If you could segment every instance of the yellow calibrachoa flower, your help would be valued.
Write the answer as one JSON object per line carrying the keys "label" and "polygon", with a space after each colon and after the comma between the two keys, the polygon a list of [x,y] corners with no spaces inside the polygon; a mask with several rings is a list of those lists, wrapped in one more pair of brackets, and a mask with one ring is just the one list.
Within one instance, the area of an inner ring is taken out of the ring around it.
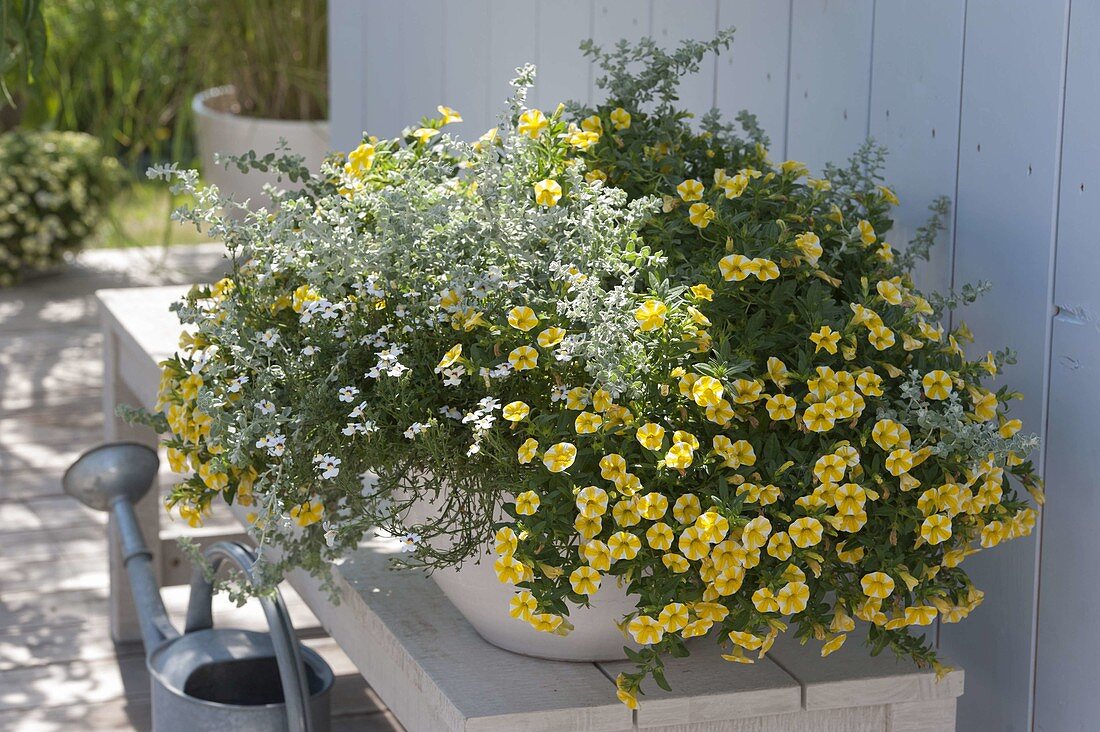
{"label": "yellow calibrachoa flower", "polygon": [[513,328],[526,332],[537,326],[539,321],[534,312],[530,307],[524,306],[518,306],[513,308],[508,312],[507,319],[509,325]]}
{"label": "yellow calibrachoa flower", "polygon": [[669,504],[668,498],[661,494],[656,492],[651,492],[637,498],[635,508],[643,519],[650,521],[656,521],[662,518],[668,510]]}
{"label": "yellow calibrachoa flower", "polygon": [[648,300],[635,310],[634,316],[639,325],[639,330],[646,332],[652,331],[660,328],[664,326],[668,309],[664,303],[658,300]]}
{"label": "yellow calibrachoa flower", "polygon": [[502,410],[502,415],[505,420],[512,422],[518,422],[523,420],[530,414],[530,407],[525,402],[519,401],[514,401],[505,405]]}
{"label": "yellow calibrachoa flower", "polygon": [[732,254],[724,257],[719,261],[719,269],[722,276],[726,281],[742,281],[755,272],[752,260],[740,254]]}
{"label": "yellow calibrachoa flower", "polygon": [[292,507],[290,511],[290,515],[297,525],[301,527],[305,527],[320,521],[324,512],[324,506],[320,501],[312,500]]}
{"label": "yellow calibrachoa flower", "polygon": [[881,376],[871,371],[864,371],[859,374],[856,379],[857,386],[861,392],[867,396],[878,397],[883,395],[882,380]]}
{"label": "yellow calibrachoa flower", "polygon": [[449,349],[437,365],[436,371],[440,371],[453,365],[461,356],[463,348],[462,344],[457,344],[450,349]]}
{"label": "yellow calibrachoa flower", "polygon": [[823,658],[828,656],[839,649],[844,643],[848,635],[842,633],[833,637],[823,644],[821,651],[821,655]]}
{"label": "yellow calibrachoa flower", "polygon": [[509,603],[509,615],[513,618],[528,621],[531,615],[537,608],[537,602],[529,591],[523,590],[512,597]]}
{"label": "yellow calibrachoa flower", "polygon": [[553,473],[559,473],[565,471],[574,464],[577,453],[577,449],[572,443],[564,442],[560,442],[550,447],[545,453],[543,459],[544,464],[549,471]]}
{"label": "yellow calibrachoa flower", "polygon": [[493,567],[499,581],[503,584],[515,584],[522,581],[526,573],[526,566],[509,554],[501,557],[494,561]]}
{"label": "yellow calibrachoa flower", "polygon": [[581,595],[590,596],[596,594],[601,584],[601,577],[598,571],[590,566],[581,566],[571,572],[569,579],[570,584],[574,592]]}
{"label": "yellow calibrachoa flower", "polygon": [[870,327],[868,335],[868,342],[877,350],[882,351],[887,349],[894,345],[896,341],[894,332],[889,328],[883,325],[877,325]]}
{"label": "yellow calibrachoa flower", "polygon": [[819,237],[814,232],[806,232],[796,236],[795,241],[796,246],[811,265],[816,266],[823,252]]}
{"label": "yellow calibrachoa flower", "polygon": [[530,625],[537,631],[553,633],[562,625],[563,619],[561,616],[549,613],[532,613],[529,618]]}
{"label": "yellow calibrachoa flower", "polygon": [[715,212],[710,206],[705,203],[700,202],[692,204],[689,210],[689,222],[700,229],[705,229],[716,216]]}
{"label": "yellow calibrachoa flower", "polygon": [[648,545],[652,548],[658,551],[666,551],[671,547],[674,537],[673,531],[668,525],[663,522],[655,522],[646,532],[646,540]]}
{"label": "yellow calibrachoa flower", "polygon": [[906,624],[916,626],[923,626],[930,625],[937,615],[937,609],[932,606],[924,605],[920,606],[906,607],[904,613],[904,620]]}
{"label": "yellow calibrachoa flower", "polygon": [[539,495],[533,491],[530,490],[519,493],[514,500],[516,513],[523,515],[532,515],[536,513],[541,503]]}
{"label": "yellow calibrachoa flower", "polygon": [[447,106],[439,105],[436,110],[442,115],[442,121],[444,125],[461,122],[464,121],[459,112]]}
{"label": "yellow calibrachoa flower", "polygon": [[578,515],[574,520],[574,527],[580,536],[585,539],[592,539],[601,533],[603,527],[603,523],[601,517],[586,517],[582,515]]}
{"label": "yellow calibrachoa flower", "polygon": [[595,569],[599,571],[608,571],[612,563],[613,559],[607,544],[598,540],[591,540],[584,544],[580,551],[586,562]]}
{"label": "yellow calibrachoa flower", "polygon": [[592,115],[581,121],[581,126],[585,131],[602,133],[603,129],[602,125],[602,121],[598,115]]}
{"label": "yellow calibrachoa flower", "polygon": [[710,546],[704,539],[700,530],[696,526],[691,526],[683,531],[678,540],[677,547],[680,553],[689,560],[697,561],[708,555],[710,550]]}
{"label": "yellow calibrachoa flower", "polygon": [[815,463],[813,470],[814,477],[819,481],[823,483],[837,483],[843,479],[846,471],[847,463],[843,457],[834,453],[820,457]]}
{"label": "yellow calibrachoa flower", "polygon": [[803,415],[803,422],[807,429],[814,432],[824,432],[829,430],[835,425],[835,416],[831,407],[825,403],[816,403],[809,406],[805,411]]}
{"label": "yellow calibrachoa flower", "polygon": [[566,334],[565,330],[559,327],[554,326],[543,330],[537,335],[537,342],[540,347],[545,348],[550,348],[560,343]]}
{"label": "yellow calibrachoa flower", "polygon": [[562,189],[559,183],[552,179],[544,179],[534,184],[535,201],[541,206],[546,207],[552,207],[556,206],[562,195]]}
{"label": "yellow calibrachoa flower", "polygon": [[682,470],[687,468],[692,464],[694,457],[694,450],[689,443],[681,442],[675,442],[666,454],[664,460],[666,465],[672,468]]}
{"label": "yellow calibrachoa flower", "polygon": [[703,375],[697,378],[692,386],[691,391],[691,395],[696,404],[703,407],[717,405],[722,399],[724,393],[724,389],[720,381],[712,377]]}
{"label": "yellow calibrachoa flower", "polygon": [[639,537],[627,531],[619,531],[612,534],[608,540],[607,546],[613,560],[633,560],[641,548],[641,541]]}
{"label": "yellow calibrachoa flower", "polygon": [[519,446],[517,453],[518,462],[521,464],[528,464],[533,460],[539,447],[538,441],[533,438],[528,438]]}
{"label": "yellow calibrachoa flower", "polygon": [[810,594],[808,585],[801,581],[792,581],[784,585],[775,595],[775,602],[777,603],[779,612],[784,615],[793,615],[802,612],[807,606]]}
{"label": "yellow calibrachoa flower", "polygon": [[787,530],[790,537],[794,544],[801,548],[808,548],[817,544],[821,541],[823,534],[823,526],[816,518],[810,517],[802,517],[791,523]]}
{"label": "yellow calibrachoa flower", "polygon": [[765,258],[754,258],[750,261],[755,271],[754,273],[758,280],[763,281],[768,281],[776,279],[780,276],[779,266],[772,260]]}
{"label": "yellow calibrachoa flower", "polygon": [[615,129],[620,131],[628,129],[631,125],[632,115],[622,107],[618,107],[610,113],[609,117]]}
{"label": "yellow calibrachoa flower", "polygon": [[509,556],[513,555],[518,545],[518,536],[511,527],[505,526],[498,530],[494,536],[495,544],[494,549],[497,554],[501,556]]}
{"label": "yellow calibrachoa flower", "polygon": [[582,435],[596,433],[604,423],[603,416],[590,412],[583,412],[576,417],[574,426],[577,433]]}
{"label": "yellow calibrachoa flower", "polygon": [[662,555],[662,564],[673,573],[680,574],[687,572],[690,566],[686,558],[679,554],[671,553],[666,553]]}
{"label": "yellow calibrachoa flower", "polygon": [[644,645],[654,644],[660,642],[664,634],[664,630],[662,625],[658,620],[646,615],[641,615],[632,619],[627,626],[629,632],[637,644]]}
{"label": "yellow calibrachoa flower", "polygon": [[690,290],[694,297],[700,300],[708,301],[708,302],[713,300],[714,290],[702,282],[691,287]]}
{"label": "yellow calibrachoa flower", "polygon": [[425,145],[434,137],[440,134],[439,130],[432,128],[421,127],[413,132],[412,135],[420,144]]}
{"label": "yellow calibrachoa flower", "polygon": [[887,457],[885,463],[886,467],[890,474],[896,477],[908,472],[913,466],[914,458],[914,454],[905,448],[899,448],[890,452]]}
{"label": "yellow calibrachoa flower", "polygon": [[596,486],[588,486],[579,491],[576,498],[576,505],[582,516],[589,517],[599,517],[605,513],[608,505],[608,496],[607,492]]}
{"label": "yellow calibrachoa flower", "polygon": [[665,433],[665,429],[659,425],[654,423],[646,423],[637,429],[636,434],[636,438],[641,445],[650,450],[657,451],[662,448]]}
{"label": "yellow calibrachoa flower", "polygon": [[877,236],[871,223],[865,219],[859,221],[857,226],[861,241],[864,246],[868,246],[875,243]]}
{"label": "yellow calibrachoa flower", "polygon": [[928,398],[934,400],[943,400],[948,398],[952,391],[952,380],[949,374],[942,370],[933,370],[924,375],[922,379],[923,391]]}
{"label": "yellow calibrachoa flower", "polygon": [[886,280],[881,280],[876,285],[876,289],[880,296],[890,305],[901,305],[903,301],[903,293],[900,287],[893,282]]}
{"label": "yellow calibrachoa flower", "polygon": [[682,200],[686,202],[699,201],[702,197],[704,190],[702,182],[696,179],[687,179],[680,183],[676,188],[677,192]]}
{"label": "yellow calibrachoa flower", "polygon": [[521,114],[519,120],[517,127],[519,134],[535,139],[539,136],[542,131],[548,127],[549,121],[541,111],[537,109],[530,109]]}
{"label": "yellow calibrachoa flower", "polygon": [[743,528],[741,538],[741,543],[745,549],[750,550],[759,548],[764,546],[767,541],[772,529],[771,523],[765,516],[758,516],[747,523]]}
{"label": "yellow calibrachoa flower", "polygon": [[767,546],[767,554],[781,561],[788,559],[793,554],[793,546],[788,532],[777,532],[770,537]]}
{"label": "yellow calibrachoa flower", "polygon": [[837,346],[840,340],[841,334],[835,331],[829,326],[821,326],[819,330],[809,335],[809,340],[815,344],[815,353],[824,350],[830,354],[837,354]]}
{"label": "yellow calibrachoa flower", "polygon": [[740,197],[746,189],[750,179],[744,174],[739,173],[733,176],[725,178],[720,184],[727,199],[732,199]]}
{"label": "yellow calibrachoa flower", "polygon": [[530,346],[519,346],[509,353],[508,360],[514,370],[519,371],[530,370],[536,368],[538,356],[538,351],[534,348]]}
{"label": "yellow calibrachoa flower", "polygon": [[895,588],[895,581],[885,572],[877,571],[864,575],[861,579],[861,585],[863,592],[867,597],[881,600],[890,596]]}
{"label": "yellow calibrachoa flower", "polygon": [[908,430],[904,426],[893,420],[883,419],[876,422],[872,430],[872,437],[876,444],[884,450],[890,450],[899,445],[908,446],[910,438]]}
{"label": "yellow calibrachoa flower", "polygon": [[941,514],[932,514],[925,519],[921,526],[920,535],[929,545],[937,545],[948,539],[952,533],[952,523],[950,518]]}
{"label": "yellow calibrachoa flower", "polygon": [[999,428],[998,432],[1001,437],[1007,439],[1016,434],[1022,427],[1022,420],[1017,419],[1004,420]]}

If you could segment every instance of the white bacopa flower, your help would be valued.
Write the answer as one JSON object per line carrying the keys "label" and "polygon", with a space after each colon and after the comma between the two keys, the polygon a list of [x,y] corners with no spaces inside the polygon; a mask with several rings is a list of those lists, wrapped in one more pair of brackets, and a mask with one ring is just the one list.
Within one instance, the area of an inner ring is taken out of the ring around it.
{"label": "white bacopa flower", "polygon": [[260,339],[264,346],[271,348],[275,346],[279,339],[279,334],[271,328],[262,333]]}
{"label": "white bacopa flower", "polygon": [[268,416],[272,414],[276,411],[276,406],[269,400],[264,399],[257,403],[254,407],[263,415]]}
{"label": "white bacopa flower", "polygon": [[460,386],[462,382],[462,377],[465,373],[465,368],[461,363],[451,368],[444,369],[443,374],[443,385],[455,387]]}
{"label": "white bacopa flower", "polygon": [[414,552],[421,541],[421,538],[418,534],[409,532],[401,539],[402,543],[401,552]]}
{"label": "white bacopa flower", "polygon": [[245,384],[249,381],[249,377],[245,375],[241,375],[232,380],[227,388],[230,393],[239,393]]}
{"label": "white bacopa flower", "polygon": [[314,456],[313,461],[318,471],[323,479],[332,479],[338,476],[340,471],[341,459],[330,454],[327,454]]}
{"label": "white bacopa flower", "polygon": [[426,430],[430,425],[427,423],[415,422],[404,432],[404,436],[408,439],[413,439],[418,435]]}
{"label": "white bacopa flower", "polygon": [[324,532],[323,536],[327,546],[332,549],[335,545],[337,537],[337,527],[327,522],[322,522],[322,525]]}
{"label": "white bacopa flower", "polygon": [[359,394],[359,390],[353,386],[349,385],[340,388],[338,394],[339,401],[349,403],[354,400],[355,396]]}
{"label": "white bacopa flower", "polygon": [[307,345],[301,350],[302,355],[307,357],[311,357],[317,354],[319,350],[316,346],[312,345]]}

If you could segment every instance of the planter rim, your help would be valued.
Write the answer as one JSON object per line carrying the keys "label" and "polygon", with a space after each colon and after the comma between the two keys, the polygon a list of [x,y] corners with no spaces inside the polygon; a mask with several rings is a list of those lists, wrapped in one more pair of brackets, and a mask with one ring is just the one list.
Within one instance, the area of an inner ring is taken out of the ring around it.
{"label": "planter rim", "polygon": [[272,118],[253,117],[220,111],[209,106],[208,102],[217,98],[233,94],[235,90],[231,84],[207,89],[196,94],[192,100],[192,111],[198,117],[204,117],[221,120],[226,122],[246,125],[284,129],[290,128],[305,130],[311,130],[321,127],[327,128],[330,120],[284,120]]}

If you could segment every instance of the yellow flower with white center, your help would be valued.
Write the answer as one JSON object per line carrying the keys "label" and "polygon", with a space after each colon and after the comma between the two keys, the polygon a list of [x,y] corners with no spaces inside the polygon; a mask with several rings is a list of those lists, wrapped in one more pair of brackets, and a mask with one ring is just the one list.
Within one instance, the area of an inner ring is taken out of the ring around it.
{"label": "yellow flower with white center", "polygon": [[920,535],[929,545],[937,545],[948,539],[952,534],[952,523],[950,518],[941,514],[932,514],[925,519],[921,526]]}
{"label": "yellow flower with white center", "polygon": [[665,464],[669,467],[679,470],[683,470],[687,468],[692,464],[694,456],[694,450],[689,443],[682,442],[675,442],[666,454],[664,460]]}
{"label": "yellow flower with white center", "polygon": [[983,527],[980,538],[980,545],[984,548],[991,548],[995,546],[1005,539],[1007,535],[1007,528],[1002,521],[998,520],[990,522]]}
{"label": "yellow flower with white center", "polygon": [[692,204],[689,210],[689,219],[690,223],[699,228],[704,229],[715,219],[716,215],[715,211],[705,203],[700,202]]}
{"label": "yellow flower with white center", "polygon": [[301,527],[305,527],[313,524],[321,520],[324,512],[324,505],[319,501],[307,501],[291,508],[290,515],[297,525]]}
{"label": "yellow flower with white center", "polygon": [[686,639],[688,638],[704,636],[708,633],[713,625],[713,621],[702,618],[688,624],[681,632],[681,636]]}
{"label": "yellow flower with white center", "polygon": [[742,439],[736,441],[731,444],[727,453],[725,454],[727,466],[733,468],[744,466],[751,466],[755,465],[757,458],[754,448],[747,440]]}
{"label": "yellow flower with white center", "polygon": [[749,521],[743,528],[741,536],[741,544],[748,550],[756,549],[764,546],[767,542],[772,530],[772,526],[770,522],[766,517],[759,516]]}
{"label": "yellow flower with white center", "polygon": [[413,132],[412,135],[420,144],[425,145],[434,137],[440,134],[439,130],[433,128],[421,127]]}
{"label": "yellow flower with white center", "polygon": [[639,537],[627,531],[619,531],[612,534],[608,539],[607,546],[613,560],[631,560],[636,557],[641,548],[641,541]]}
{"label": "yellow flower with white center", "polygon": [[864,594],[869,598],[881,600],[890,596],[895,588],[895,582],[889,575],[881,571],[877,571],[864,575],[861,579],[861,586]]}
{"label": "yellow flower with white center", "polygon": [[646,423],[637,429],[636,434],[636,438],[641,445],[649,450],[656,451],[661,450],[665,433],[665,429],[659,425],[654,423]]}
{"label": "yellow flower with white center", "polygon": [[611,122],[615,129],[621,131],[630,128],[632,118],[631,114],[622,107],[618,107],[609,114]]}
{"label": "yellow flower with white center", "polygon": [[680,553],[688,559],[693,561],[697,561],[707,556],[711,547],[704,539],[700,530],[696,526],[691,526],[684,530],[678,539],[677,546]]}
{"label": "yellow flower with white center", "polygon": [[953,387],[952,380],[949,374],[942,370],[933,370],[924,375],[922,379],[922,384],[925,395],[930,399],[935,400],[940,400],[947,399],[951,393]]}
{"label": "yellow flower with white center", "polygon": [[605,479],[614,481],[626,476],[626,461],[622,456],[616,453],[603,456],[598,463],[601,470],[601,477]]}
{"label": "yellow flower with white center", "polygon": [[1022,427],[1022,421],[1018,419],[1013,419],[1009,420],[1003,420],[998,430],[998,434],[1003,438],[1008,439],[1017,433]]}
{"label": "yellow flower with white center", "polygon": [[729,610],[725,605],[715,602],[697,602],[691,608],[699,618],[712,622],[722,622],[729,614]]}
{"label": "yellow flower with white center", "polygon": [[686,558],[679,554],[671,553],[666,553],[662,555],[662,563],[668,570],[676,574],[681,574],[687,572],[690,566]]}
{"label": "yellow flower with white center", "polygon": [[807,583],[799,581],[792,581],[784,585],[774,596],[780,613],[784,615],[793,615],[802,612],[807,606],[810,592]]}
{"label": "yellow flower with white center", "polygon": [[650,547],[658,551],[667,551],[671,546],[674,539],[674,534],[671,528],[663,522],[656,522],[645,533],[647,543]]}
{"label": "yellow flower with white center", "polygon": [[803,517],[792,522],[788,528],[788,533],[793,543],[800,548],[808,548],[817,544],[821,541],[823,534],[823,527],[821,523],[818,519],[811,517]]}
{"label": "yellow flower with white center", "polygon": [[499,581],[503,584],[515,584],[522,581],[526,573],[524,564],[510,555],[506,555],[500,557],[494,561],[493,568]]}
{"label": "yellow flower with white center", "polygon": [[697,378],[691,388],[691,395],[696,404],[703,407],[716,405],[721,401],[724,393],[724,389],[720,381],[712,377],[703,375]]}
{"label": "yellow flower with white center", "polygon": [[732,393],[731,397],[732,401],[738,404],[750,404],[762,398],[764,382],[754,379],[748,379],[740,378],[734,380],[730,386]]}
{"label": "yellow flower with white center", "polygon": [[598,115],[592,115],[581,121],[581,126],[585,131],[602,133],[603,129],[602,125],[602,121]]}
{"label": "yellow flower with white center", "polygon": [[877,240],[877,236],[872,225],[866,220],[864,219],[859,221],[857,225],[861,241],[864,246],[868,246],[872,244]]}
{"label": "yellow flower with white center", "polygon": [[890,450],[900,444],[906,447],[909,443],[909,439],[908,430],[902,425],[894,420],[886,419],[881,419],[876,422],[872,429],[872,438],[879,447],[884,450]]}
{"label": "yellow flower with white center", "polygon": [[553,445],[544,453],[543,460],[545,466],[551,473],[559,473],[565,471],[574,464],[577,453],[577,449],[572,443],[566,442],[560,442]]}
{"label": "yellow flower with white center", "polygon": [[582,412],[576,417],[574,427],[578,435],[591,434],[597,432],[603,424],[603,417],[598,414],[590,412]]}
{"label": "yellow flower with white center", "polygon": [[581,549],[581,553],[586,562],[595,569],[601,571],[609,571],[612,561],[612,556],[607,544],[598,540],[592,540],[583,545]]}
{"label": "yellow flower with white center", "polygon": [[840,340],[841,334],[833,330],[830,326],[826,325],[821,327],[819,330],[809,335],[809,340],[815,344],[815,353],[824,350],[830,354],[836,354],[837,350],[837,346]]}
{"label": "yellow flower with white center", "polygon": [[862,371],[856,378],[856,384],[860,391],[867,396],[874,397],[878,397],[883,395],[882,382],[882,377],[872,371]]}
{"label": "yellow flower with white center", "polygon": [[806,232],[795,236],[795,244],[802,254],[812,266],[816,266],[823,252],[819,237],[814,232]]}
{"label": "yellow flower with white center", "polygon": [[877,325],[870,327],[868,335],[868,342],[877,350],[882,351],[887,349],[894,345],[896,341],[894,332],[889,328],[883,325]]}
{"label": "yellow flower with white center", "polygon": [[539,321],[534,312],[530,307],[524,306],[518,306],[513,308],[508,312],[507,317],[508,324],[513,328],[526,332],[538,325]]}
{"label": "yellow flower with white center", "polygon": [[686,627],[689,621],[689,609],[687,605],[678,602],[674,602],[665,605],[662,609],[657,619],[664,631],[670,633],[677,632]]}
{"label": "yellow flower with white center", "polygon": [[832,409],[826,403],[817,403],[809,406],[803,414],[803,423],[808,430],[815,432],[824,432],[829,430],[835,425],[835,416]]}
{"label": "yellow flower with white center", "polygon": [[896,477],[908,472],[913,466],[914,454],[905,448],[899,448],[890,452],[886,457],[885,465],[890,474]]}
{"label": "yellow flower with white center", "polygon": [[734,567],[742,567],[746,554],[745,550],[736,542],[732,540],[726,540],[715,544],[711,551],[710,560],[717,571],[722,572],[726,571]]}
{"label": "yellow flower with white center", "polygon": [[768,555],[773,557],[781,561],[787,560],[793,553],[793,547],[788,532],[777,532],[771,536],[768,541],[766,550]]}
{"label": "yellow flower with white center", "polygon": [[744,174],[738,173],[733,176],[725,178],[720,184],[727,199],[732,199],[740,197],[746,189],[750,179]]}
{"label": "yellow flower with white center", "polygon": [[724,280],[729,281],[741,281],[745,279],[753,273],[753,267],[752,260],[740,254],[732,254],[724,257],[719,261],[719,270]]}
{"label": "yellow flower with white center", "polygon": [[544,129],[548,128],[549,122],[541,110],[536,109],[530,109],[521,114],[518,121],[517,130],[519,134],[528,136],[532,139],[536,139]]}
{"label": "yellow flower with white center", "polygon": [[500,556],[511,556],[515,551],[518,546],[518,536],[512,528],[506,526],[498,530],[494,536],[495,544],[494,548],[496,553]]}
{"label": "yellow flower with white center", "polygon": [[505,420],[512,422],[518,422],[523,420],[530,414],[530,407],[524,401],[514,401],[505,405],[502,410],[502,415]]}
{"label": "yellow flower with white center", "polygon": [[896,284],[888,280],[881,280],[876,285],[876,289],[879,294],[888,304],[895,305],[901,305],[903,300],[903,293],[901,288]]}
{"label": "yellow flower with white center", "polygon": [[853,516],[859,514],[863,509],[867,498],[866,491],[856,483],[846,483],[837,487],[833,494],[833,498],[838,515]]}
{"label": "yellow flower with white center", "polygon": [[926,605],[914,606],[905,608],[904,613],[904,621],[907,625],[914,626],[926,626],[931,624],[937,615],[937,611],[935,607]]}
{"label": "yellow flower with white center", "polygon": [[543,330],[537,335],[537,342],[540,347],[545,348],[550,348],[560,343],[566,334],[565,330],[559,327],[554,326]]}
{"label": "yellow flower with white center", "polygon": [[612,509],[612,514],[616,525],[626,528],[636,525],[640,522],[641,518],[640,514],[636,508],[634,499],[624,499],[615,503]]}
{"label": "yellow flower with white center", "polygon": [[780,276],[779,266],[772,260],[765,258],[753,258],[751,262],[756,278],[761,281],[768,281],[776,279]]}
{"label": "yellow flower with white center", "polygon": [[751,599],[758,612],[764,613],[777,612],[779,609],[779,604],[773,592],[769,588],[761,587],[754,592]]}
{"label": "yellow flower with white center", "polygon": [[541,206],[546,207],[552,207],[556,206],[562,195],[562,189],[559,183],[552,179],[544,179],[534,184],[535,201]]}
{"label": "yellow flower with white center", "polygon": [[509,603],[509,614],[512,618],[527,621],[531,615],[537,608],[537,602],[529,591],[523,590],[512,597]]}
{"label": "yellow flower with white center", "polygon": [[534,458],[539,447],[538,441],[533,438],[527,438],[520,446],[517,451],[517,456],[519,464],[529,464]]}
{"label": "yellow flower with white center", "polygon": [[702,513],[699,498],[694,494],[689,493],[682,495],[675,500],[673,508],[673,517],[680,523],[686,525],[693,524]]}
{"label": "yellow flower with white center", "polygon": [[713,300],[714,291],[708,286],[706,284],[700,283],[691,287],[690,290],[694,297],[700,300],[709,301]]}
{"label": "yellow flower with white center", "polygon": [[519,346],[509,353],[508,360],[510,364],[515,371],[521,371],[534,369],[537,365],[538,351],[534,348],[530,346]]}
{"label": "yellow flower with white center", "polygon": [[676,188],[677,192],[682,200],[686,202],[699,201],[702,197],[704,190],[702,182],[696,179],[687,179],[680,183]]}
{"label": "yellow flower with white center", "polygon": [[601,577],[598,571],[590,566],[581,566],[571,572],[569,576],[569,582],[574,592],[580,595],[590,596],[595,594],[598,590],[601,584]]}
{"label": "yellow flower with white center", "polygon": [[514,501],[516,513],[522,515],[533,515],[538,509],[541,502],[540,498],[536,492],[530,490],[519,493],[516,497]]}
{"label": "yellow flower with white center", "polygon": [[824,643],[821,649],[821,657],[826,657],[838,650],[844,643],[848,635],[842,633],[833,637]]}
{"label": "yellow flower with white center", "polygon": [[726,536],[729,530],[729,521],[712,509],[700,515],[696,520],[694,524],[695,528],[699,530],[701,538],[705,541],[712,544],[722,541]]}
{"label": "yellow flower with white center", "polygon": [[745,571],[742,567],[736,567],[730,570],[721,572],[713,579],[711,586],[716,593],[720,596],[729,596],[739,591],[743,583]]}
{"label": "yellow flower with white center", "polygon": [[582,516],[591,518],[601,516],[606,512],[608,504],[608,496],[607,492],[596,486],[588,486],[578,491],[576,498],[576,505]]}
{"label": "yellow flower with white center", "polygon": [[628,624],[627,628],[637,644],[646,645],[658,643],[663,638],[664,632],[662,625],[658,620],[646,615],[641,615],[632,619]]}
{"label": "yellow flower with white center", "polygon": [[650,492],[638,498],[635,507],[644,520],[656,521],[662,518],[669,508],[669,500],[663,495],[656,492]]}
{"label": "yellow flower with white center", "polygon": [[551,633],[556,632],[563,622],[563,618],[559,615],[548,613],[532,613],[528,620],[529,624],[537,631]]}
{"label": "yellow flower with white center", "polygon": [[815,463],[813,473],[815,478],[819,481],[825,483],[836,483],[843,479],[847,465],[843,457],[835,454],[821,456]]}
{"label": "yellow flower with white center", "polygon": [[586,517],[582,515],[578,515],[574,520],[574,527],[580,536],[586,539],[591,539],[598,535],[602,530],[603,525],[601,517]]}
{"label": "yellow flower with white center", "polygon": [[634,313],[635,319],[638,323],[639,330],[646,332],[652,331],[661,328],[665,323],[667,311],[667,307],[662,301],[650,299],[637,308]]}

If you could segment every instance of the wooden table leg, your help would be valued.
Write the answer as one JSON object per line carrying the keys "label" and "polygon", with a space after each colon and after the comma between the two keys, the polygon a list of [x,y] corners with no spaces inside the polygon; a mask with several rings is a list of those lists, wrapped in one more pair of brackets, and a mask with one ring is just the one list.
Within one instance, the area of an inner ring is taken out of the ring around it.
{"label": "wooden table leg", "polygon": [[[121,377],[120,360],[128,356],[120,351],[118,337],[105,318],[103,326],[104,346],[104,387],[103,391],[104,435],[106,441],[133,441],[156,447],[158,440],[154,432],[146,427],[128,425],[116,416],[115,408],[122,403],[137,407],[142,403],[127,386]],[[109,576],[110,580],[109,617],[111,636],[117,642],[141,640],[137,611],[133,602],[129,583],[121,555],[117,531],[112,517],[108,523]],[[153,565],[159,583],[161,578],[160,563],[160,513],[162,509],[157,480],[147,495],[135,505],[134,509],[146,543],[154,555]]]}

